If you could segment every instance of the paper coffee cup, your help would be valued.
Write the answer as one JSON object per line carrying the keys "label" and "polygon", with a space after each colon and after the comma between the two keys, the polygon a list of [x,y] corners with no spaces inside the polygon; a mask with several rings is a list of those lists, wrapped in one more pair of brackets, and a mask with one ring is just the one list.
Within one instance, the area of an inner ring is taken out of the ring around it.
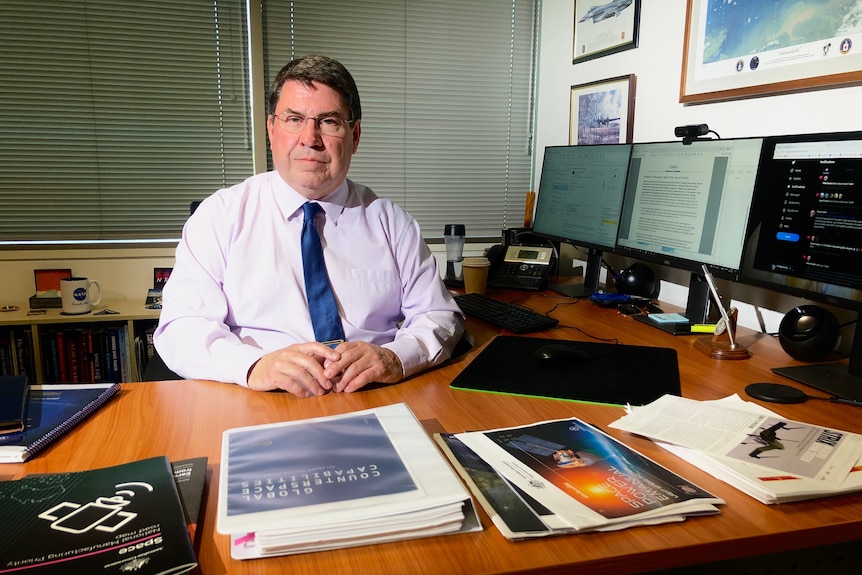
{"label": "paper coffee cup", "polygon": [[467,257],[462,260],[462,270],[465,288],[465,293],[475,293],[484,294],[485,292],[490,264],[490,260],[485,257]]}

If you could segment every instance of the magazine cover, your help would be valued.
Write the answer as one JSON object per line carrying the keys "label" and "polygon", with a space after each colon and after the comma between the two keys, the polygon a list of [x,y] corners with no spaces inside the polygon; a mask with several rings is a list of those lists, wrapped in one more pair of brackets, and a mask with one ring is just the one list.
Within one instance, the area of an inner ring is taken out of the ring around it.
{"label": "magazine cover", "polygon": [[[724,502],[699,487],[596,429],[576,419],[567,419],[540,423],[522,427],[456,435],[469,447],[510,480],[577,528],[598,527],[612,522],[629,521],[666,515],[685,514],[689,511],[708,512],[712,504]],[[572,499],[583,507],[571,506]],[[690,509],[685,503],[693,503]],[[700,504],[707,504],[706,510]],[[584,507],[593,513],[586,513]]]}
{"label": "magazine cover", "polygon": [[443,450],[468,485],[495,525],[507,539],[518,539],[572,533],[573,529],[565,524],[550,510],[500,475],[496,470],[450,433],[441,433],[434,436]]}

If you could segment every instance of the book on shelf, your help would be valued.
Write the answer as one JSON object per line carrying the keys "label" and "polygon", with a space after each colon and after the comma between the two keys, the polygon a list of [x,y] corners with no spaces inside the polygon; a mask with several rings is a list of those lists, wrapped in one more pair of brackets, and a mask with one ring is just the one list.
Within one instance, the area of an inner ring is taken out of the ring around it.
{"label": "book on shelf", "polygon": [[192,571],[197,562],[171,466],[166,457],[155,457],[103,468],[86,471],[35,475],[12,481],[0,481],[0,573],[54,574],[81,573],[120,574],[125,573],[176,574]]}
{"label": "book on shelf", "polygon": [[104,404],[120,390],[120,384],[59,384],[31,386],[28,392],[25,420],[25,427],[22,432],[0,435],[0,463],[17,463],[25,461],[58,439]]}
{"label": "book on shelf", "polygon": [[651,525],[684,520],[690,516],[716,514],[724,501],[592,426],[575,418],[569,418],[493,430],[440,435],[437,442],[447,447],[444,451],[467,482],[502,534],[509,539],[521,539],[551,535],[616,530],[642,525]]}
{"label": "book on shelf", "polygon": [[672,396],[665,396],[646,406],[636,408],[609,426],[651,439],[667,450],[765,504],[784,503],[853,492],[862,491],[862,435],[783,418],[760,405],[744,401],[736,395],[716,401],[699,401]]}
{"label": "book on shelf", "polygon": [[216,531],[230,536],[232,557],[241,559],[309,552],[430,536],[482,530],[470,495],[406,404],[402,403],[345,414],[226,430],[223,434]]}
{"label": "book on shelf", "polygon": [[127,346],[128,326],[123,324],[104,326],[99,325],[49,328],[41,335],[44,380],[48,382],[79,383],[93,383],[123,381],[130,381],[128,350]]}

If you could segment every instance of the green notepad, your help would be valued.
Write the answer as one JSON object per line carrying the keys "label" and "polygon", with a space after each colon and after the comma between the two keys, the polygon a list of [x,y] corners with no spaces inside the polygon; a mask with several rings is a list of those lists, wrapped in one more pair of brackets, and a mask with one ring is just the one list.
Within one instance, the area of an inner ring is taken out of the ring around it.
{"label": "green notepad", "polygon": [[[455,389],[498,393],[618,405],[644,405],[666,394],[680,395],[680,380],[676,350],[668,348],[510,336],[497,336],[449,385]],[[582,351],[593,358],[586,361],[551,363],[535,358],[536,351],[546,345],[565,345]]]}

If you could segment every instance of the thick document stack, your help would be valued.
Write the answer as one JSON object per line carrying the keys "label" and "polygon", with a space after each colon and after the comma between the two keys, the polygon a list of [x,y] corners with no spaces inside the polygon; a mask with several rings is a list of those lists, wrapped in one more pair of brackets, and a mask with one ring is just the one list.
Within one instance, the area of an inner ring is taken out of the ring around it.
{"label": "thick document stack", "polygon": [[615,530],[641,525],[650,525],[683,520],[688,516],[719,513],[717,506],[723,501],[588,424],[572,418],[490,431],[435,435],[436,439],[503,535],[513,540],[563,534]]}
{"label": "thick document stack", "polygon": [[683,459],[767,505],[862,491],[862,435],[808,424],[783,418],[756,404],[746,402],[735,396],[716,401],[698,401],[672,396],[665,396],[648,405],[638,408],[609,426],[652,439]]}
{"label": "thick document stack", "polygon": [[243,559],[316,551],[461,532],[482,530],[469,494],[406,404],[396,404],[383,407],[333,416],[225,430],[223,437],[217,520],[217,532],[230,535],[232,558]]}

